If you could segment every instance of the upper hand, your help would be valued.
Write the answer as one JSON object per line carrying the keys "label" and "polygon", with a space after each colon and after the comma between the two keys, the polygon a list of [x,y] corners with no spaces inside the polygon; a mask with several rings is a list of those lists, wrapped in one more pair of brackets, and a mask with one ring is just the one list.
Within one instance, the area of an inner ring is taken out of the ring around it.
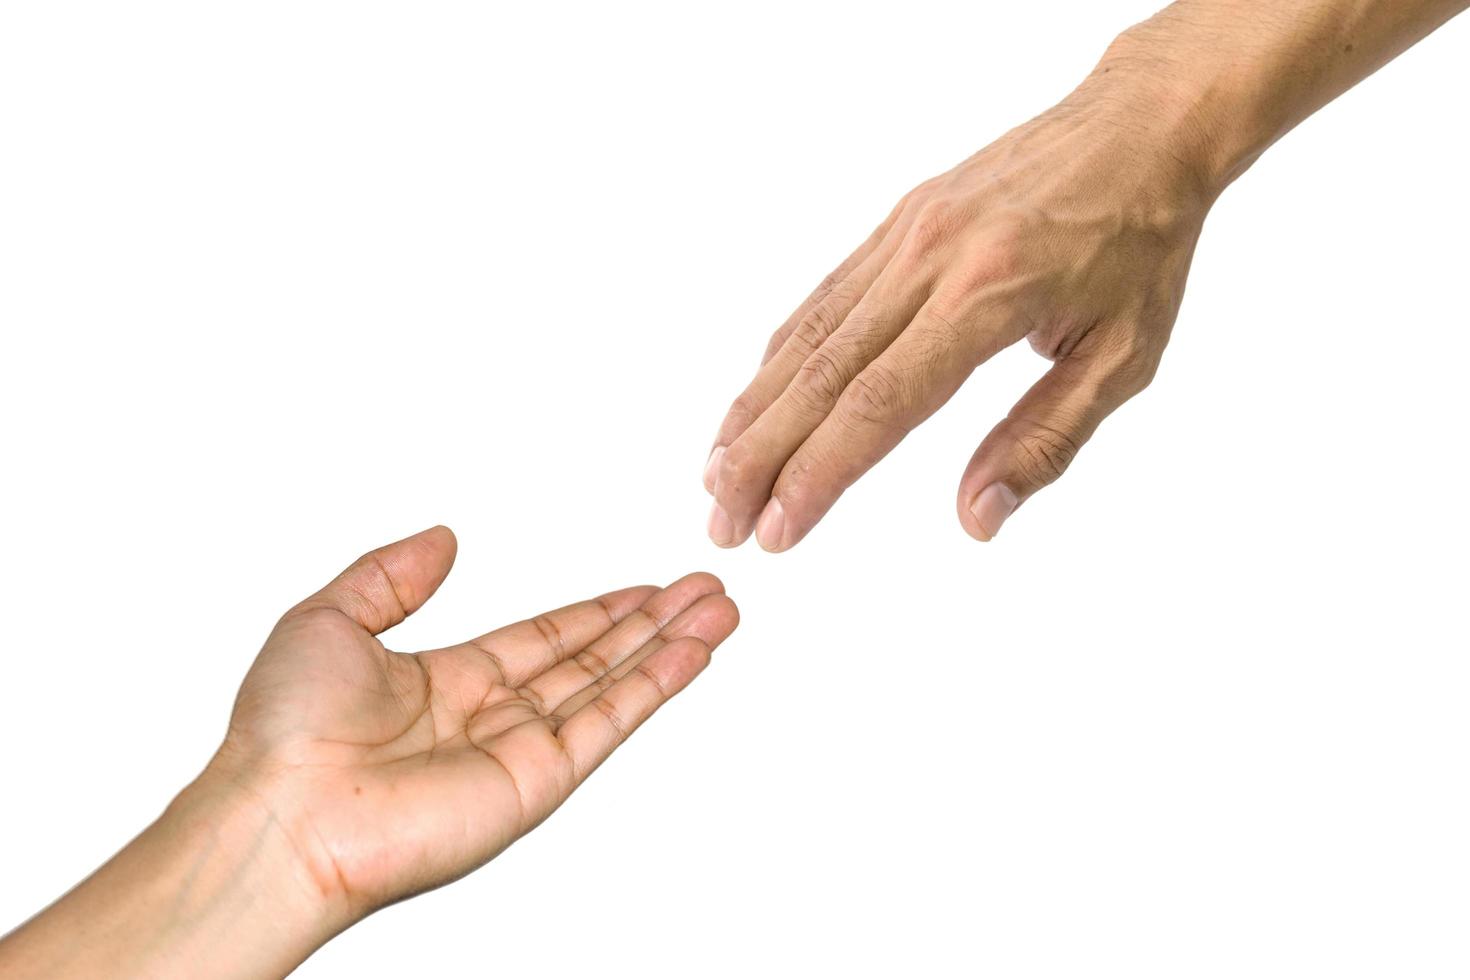
{"label": "upper hand", "polygon": [[666,588],[634,587],[587,600],[449,647],[412,655],[390,651],[375,637],[417,610],[447,576],[457,547],[450,531],[440,526],[366,555],[280,621],[242,684],[225,744],[203,777],[243,788],[265,806],[296,847],[305,880],[313,882],[344,924],[383,904],[447,882],[483,864],[550,814],[636,727],[708,665],[712,649],[733,631],[739,615],[717,579],[704,573],[687,576]]}
{"label": "upper hand", "polygon": [[955,392],[979,364],[1023,337],[1053,365],[979,445],[960,482],[957,505],[961,524],[971,536],[987,541],[1016,507],[1061,474],[1103,418],[1150,382],[1176,317],[1193,251],[1212,194],[1172,150],[1149,116],[1097,82],[906,196],[872,235],[823,282],[772,337],[761,368],[727,413],[706,468],[704,485],[716,497],[708,533],[721,546],[739,545],[753,532],[766,550],[783,551],[802,539],[846,489]]}

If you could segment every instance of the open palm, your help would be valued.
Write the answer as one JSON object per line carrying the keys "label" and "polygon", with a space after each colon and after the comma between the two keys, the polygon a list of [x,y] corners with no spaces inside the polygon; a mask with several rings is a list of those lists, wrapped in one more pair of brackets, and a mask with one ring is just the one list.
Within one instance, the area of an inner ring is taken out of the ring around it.
{"label": "open palm", "polygon": [[225,744],[214,764],[264,799],[299,851],[309,877],[352,918],[399,898],[445,883],[486,862],[549,815],[636,727],[708,665],[711,650],[733,631],[739,616],[716,577],[692,574],[661,590],[647,586],[624,589],[516,623],[457,645],[412,655],[389,651],[375,637],[417,610],[448,575],[457,548],[451,531],[440,526],[372,552],[288,613],[276,627],[242,685]]}

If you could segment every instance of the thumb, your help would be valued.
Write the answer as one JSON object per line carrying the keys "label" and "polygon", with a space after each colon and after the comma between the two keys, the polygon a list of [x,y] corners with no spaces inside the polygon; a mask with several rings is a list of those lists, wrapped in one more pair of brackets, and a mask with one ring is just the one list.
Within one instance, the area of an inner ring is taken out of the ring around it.
{"label": "thumb", "polygon": [[1030,496],[1061,476],[1104,418],[1148,385],[1158,361],[1157,355],[1137,350],[1126,344],[1087,344],[1088,336],[1075,352],[1056,362],[986,437],[972,458],[961,481],[957,501],[959,519],[966,532],[980,541],[990,541],[1007,518]]}
{"label": "thumb", "polygon": [[457,542],[452,530],[440,525],[371,551],[357,560],[322,589],[299,605],[296,611],[328,607],[342,613],[372,634],[380,633],[400,623],[424,604],[447,577],[457,552]]}

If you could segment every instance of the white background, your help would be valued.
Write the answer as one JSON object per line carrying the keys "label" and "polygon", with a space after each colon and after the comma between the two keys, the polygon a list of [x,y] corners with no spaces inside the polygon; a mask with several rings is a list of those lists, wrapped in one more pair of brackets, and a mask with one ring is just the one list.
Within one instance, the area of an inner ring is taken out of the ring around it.
{"label": "white background", "polygon": [[440,521],[460,534],[459,566],[427,609],[388,638],[400,650],[439,644],[606,589],[708,568],[723,577],[745,620],[711,668],[540,829],[472,878],[381,913],[321,950],[300,976],[512,976],[1463,977],[1470,968],[1470,737],[1464,440],[1470,151],[1463,123],[1470,18],[1452,24],[1300,128],[1225,195],[1207,225],[1174,341],[1153,387],[1109,421],[1063,480],[1030,503],[989,547],[966,538],[953,515],[954,489],[975,444],[1044,366],[1024,347],[1003,354],[866,479],[789,555],[708,545],[700,473],[714,428],[788,311],[910,188],[1061,97],[1150,2],[740,4],[12,3],[0,8],[0,403],[3,427],[0,930],[16,923],[92,869],[153,817],[214,751],[239,680],[275,617],[364,549]]}

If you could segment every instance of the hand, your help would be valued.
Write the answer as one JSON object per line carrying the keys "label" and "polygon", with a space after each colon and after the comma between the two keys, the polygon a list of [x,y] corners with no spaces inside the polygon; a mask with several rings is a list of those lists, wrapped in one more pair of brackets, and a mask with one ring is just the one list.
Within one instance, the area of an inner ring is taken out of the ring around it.
{"label": "hand", "polygon": [[846,489],[952,395],[979,364],[1023,337],[1053,365],[981,443],[959,483],[960,524],[975,538],[988,541],[1017,506],[1061,475],[1104,417],[1150,383],[1175,319],[1198,234],[1215,191],[1172,144],[1166,93],[1101,70],[1066,101],[905,196],[884,222],[808,298],[773,336],[760,369],[725,417],[706,467],[705,486],[715,497],[708,534],[720,546],[737,546],[753,532],[766,550],[785,551],[804,537]]}
{"label": "hand", "polygon": [[372,552],[282,618],[244,680],[224,744],[200,777],[180,794],[161,817],[88,880],[0,943],[0,973],[7,977],[257,977],[286,975],[322,943],[377,907],[459,877],[490,859],[549,815],[631,732],[708,664],[712,649],[733,631],[739,615],[715,577],[689,575],[663,590],[639,586],[575,604],[449,647],[414,655],[389,651],[375,636],[415,612],[445,579],[455,555],[455,538],[441,526]]}
{"label": "hand", "polygon": [[692,574],[661,590],[639,586],[578,603],[453,646],[414,655],[391,652],[375,637],[417,610],[448,575],[456,550],[453,534],[441,526],[370,553],[281,619],[242,685],[226,741],[211,768],[264,801],[299,849],[310,878],[349,921],[396,899],[448,882],[485,863],[548,816],[628,735],[708,664],[712,650],[733,631],[739,615],[715,577]]}

